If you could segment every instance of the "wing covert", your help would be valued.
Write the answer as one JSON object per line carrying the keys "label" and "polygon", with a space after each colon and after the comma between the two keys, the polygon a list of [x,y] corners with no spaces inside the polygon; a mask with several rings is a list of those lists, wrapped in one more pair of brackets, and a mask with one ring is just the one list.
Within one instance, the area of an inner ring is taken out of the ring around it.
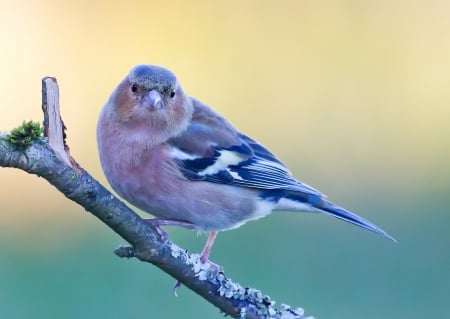
{"label": "wing covert", "polygon": [[294,179],[291,173],[281,161],[260,144],[245,135],[239,134],[241,145],[234,145],[227,148],[212,146],[213,151],[207,152],[212,155],[204,157],[187,157],[176,160],[185,177],[191,180],[201,180],[250,188],[254,188],[264,190],[283,190],[307,193],[316,195],[323,196],[320,192],[309,186]]}

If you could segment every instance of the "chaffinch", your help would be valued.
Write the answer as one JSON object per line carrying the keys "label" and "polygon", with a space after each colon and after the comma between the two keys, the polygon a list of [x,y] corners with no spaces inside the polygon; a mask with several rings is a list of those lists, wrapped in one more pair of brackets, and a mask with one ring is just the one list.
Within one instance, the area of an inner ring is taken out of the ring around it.
{"label": "chaffinch", "polygon": [[372,223],[347,210],[332,203],[319,191],[295,179],[285,165],[263,146],[251,138],[238,131],[231,123],[207,105],[186,94],[172,72],[162,67],[151,65],[138,65],[132,69],[113,92],[100,113],[97,129],[97,140],[101,164],[108,181],[118,194],[132,204],[156,217],[155,225],[177,225],[210,233],[201,257],[202,262],[208,260],[211,248],[218,231],[227,230],[239,227],[248,221],[266,216],[273,211],[299,211],[325,213],[354,224],[394,240],[390,235]]}

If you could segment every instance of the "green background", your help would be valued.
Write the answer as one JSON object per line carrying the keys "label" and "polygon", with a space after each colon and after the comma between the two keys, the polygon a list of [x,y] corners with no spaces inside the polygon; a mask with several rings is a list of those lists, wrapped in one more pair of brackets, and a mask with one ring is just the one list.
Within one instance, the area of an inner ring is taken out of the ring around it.
{"label": "green background", "polygon": [[[397,238],[396,243],[327,216],[287,212],[274,214],[233,231],[220,233],[210,259],[224,266],[227,275],[243,285],[258,288],[278,302],[303,307],[308,315],[323,318],[450,318],[450,168],[450,4],[445,1],[311,1],[86,1],[68,2],[0,1],[0,130],[8,130],[27,119],[40,120],[40,78],[49,75],[59,78],[63,120],[68,128],[68,142],[73,156],[93,175],[105,183],[96,152],[95,129],[98,112],[112,90],[136,63],[162,64],[177,73],[185,91],[211,105],[243,131],[263,143],[290,167],[295,176],[327,194],[330,199],[372,221]],[[172,293],[174,280],[151,265],[115,257],[112,250],[124,241],[84,210],[66,199],[44,180],[14,169],[0,169],[0,318],[221,318],[219,311],[182,286],[175,298]],[[171,227],[168,231],[174,243],[198,253],[207,237],[185,230]]]}

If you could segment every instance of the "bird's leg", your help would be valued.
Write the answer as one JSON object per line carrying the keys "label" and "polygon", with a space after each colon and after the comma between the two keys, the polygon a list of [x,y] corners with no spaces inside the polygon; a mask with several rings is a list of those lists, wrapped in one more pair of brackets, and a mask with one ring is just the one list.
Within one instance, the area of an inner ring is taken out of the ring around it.
{"label": "bird's leg", "polygon": [[[167,233],[159,226],[177,226],[186,228],[191,229],[195,229],[194,225],[188,222],[160,219],[155,218],[153,219],[143,219],[146,223],[154,227],[157,232],[160,236],[163,241],[167,241],[168,237]],[[216,237],[217,237],[217,231],[212,231],[209,235],[200,256],[200,260],[202,263],[209,262],[218,272],[222,270],[221,267],[216,264],[209,261],[209,256]],[[175,296],[177,296],[177,290],[181,285],[181,281],[177,280],[173,288]]]}
{"label": "bird's leg", "polygon": [[195,229],[194,225],[188,222],[179,221],[173,220],[168,220],[155,218],[153,219],[144,219],[145,223],[154,227],[158,234],[161,238],[164,241],[168,240],[168,237],[167,233],[159,226],[177,226],[186,228],[191,229]]}
{"label": "bird's leg", "polygon": [[207,239],[206,243],[201,253],[200,258],[200,262],[203,263],[209,262],[211,268],[214,273],[218,273],[223,271],[222,267],[210,261],[209,260],[209,255],[210,255],[213,244],[217,236],[218,232],[216,231],[211,231]]}
{"label": "bird's leg", "polygon": [[207,262],[209,259],[209,257],[212,247],[217,236],[217,231],[211,231],[207,239],[206,243],[203,249],[200,257],[200,261],[203,263]]}

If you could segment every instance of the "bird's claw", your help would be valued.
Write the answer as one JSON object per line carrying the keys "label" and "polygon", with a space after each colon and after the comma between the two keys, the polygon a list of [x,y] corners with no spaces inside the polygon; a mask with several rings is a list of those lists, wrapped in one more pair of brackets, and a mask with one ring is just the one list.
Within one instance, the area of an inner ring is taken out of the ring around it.
{"label": "bird's claw", "polygon": [[180,286],[181,288],[182,283],[178,280],[177,280],[173,288],[173,292],[176,298],[177,296],[178,298],[177,290]]}

